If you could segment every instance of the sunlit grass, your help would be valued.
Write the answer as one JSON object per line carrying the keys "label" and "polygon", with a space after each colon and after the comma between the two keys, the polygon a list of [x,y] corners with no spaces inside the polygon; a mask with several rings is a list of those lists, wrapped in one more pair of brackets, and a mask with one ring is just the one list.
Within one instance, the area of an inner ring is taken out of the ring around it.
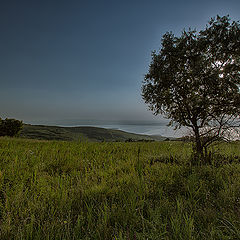
{"label": "sunlit grass", "polygon": [[105,143],[44,141],[0,138],[0,239],[239,239],[240,217],[240,165],[239,161],[240,153],[239,143],[225,143],[215,147],[212,151],[232,157],[231,164],[225,161],[222,165],[194,166],[190,165],[191,151],[191,144],[180,142],[130,143]]}

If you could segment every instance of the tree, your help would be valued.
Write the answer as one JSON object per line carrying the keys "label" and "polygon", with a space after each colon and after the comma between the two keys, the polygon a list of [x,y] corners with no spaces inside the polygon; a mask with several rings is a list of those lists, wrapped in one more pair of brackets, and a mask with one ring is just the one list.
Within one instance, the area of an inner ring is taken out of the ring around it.
{"label": "tree", "polygon": [[18,136],[23,127],[23,122],[15,119],[8,119],[2,120],[0,117],[0,136],[9,136],[11,137]]}
{"label": "tree", "polygon": [[232,136],[234,129],[237,130],[239,126],[240,110],[240,27],[239,22],[231,21],[230,16],[217,17],[211,19],[205,29],[198,32],[194,30],[183,31],[179,38],[168,32],[162,37],[162,46],[159,52],[152,52],[152,61],[150,64],[148,72],[145,76],[142,87],[142,96],[144,100],[155,115],[162,114],[170,120],[169,126],[175,124],[177,129],[184,126],[190,129],[193,133],[195,145],[195,151],[197,155],[203,157],[207,152],[208,146],[220,138],[226,138],[228,132]]}

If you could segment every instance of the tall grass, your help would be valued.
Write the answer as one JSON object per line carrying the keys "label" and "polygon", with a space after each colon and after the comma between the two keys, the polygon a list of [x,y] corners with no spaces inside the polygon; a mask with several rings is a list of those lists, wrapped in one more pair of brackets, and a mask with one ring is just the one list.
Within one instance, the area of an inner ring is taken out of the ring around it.
{"label": "tall grass", "polygon": [[[174,142],[144,143],[102,143],[80,142],[35,141],[18,139],[0,138],[0,239],[239,239],[240,229],[240,143],[223,144],[213,150],[226,157],[223,162],[216,164],[205,166],[191,166],[190,162],[191,154],[191,147],[190,143]],[[219,162],[216,156],[215,162]]]}

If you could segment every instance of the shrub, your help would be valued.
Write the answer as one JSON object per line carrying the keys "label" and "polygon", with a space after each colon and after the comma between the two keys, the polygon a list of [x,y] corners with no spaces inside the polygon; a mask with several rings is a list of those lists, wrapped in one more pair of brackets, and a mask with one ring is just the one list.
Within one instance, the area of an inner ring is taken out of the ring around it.
{"label": "shrub", "polygon": [[0,118],[0,136],[9,136],[11,137],[18,136],[23,127],[23,122],[15,119],[11,119],[5,118],[7,119],[3,120]]}

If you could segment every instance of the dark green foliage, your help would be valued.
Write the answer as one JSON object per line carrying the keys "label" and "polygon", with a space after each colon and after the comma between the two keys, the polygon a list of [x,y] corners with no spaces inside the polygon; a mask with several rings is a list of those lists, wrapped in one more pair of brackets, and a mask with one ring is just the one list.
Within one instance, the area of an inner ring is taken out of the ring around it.
{"label": "dark green foliage", "polygon": [[0,136],[9,136],[11,137],[18,136],[23,127],[23,122],[15,119],[11,119],[5,118],[7,119],[3,120],[0,118]]}
{"label": "dark green foliage", "polygon": [[159,53],[155,52],[152,53],[152,61],[150,65],[149,70],[145,77],[142,88],[142,94],[143,98],[151,110],[156,114],[164,114],[167,118],[171,119],[170,124],[176,123],[179,128],[182,126],[188,127],[194,135],[195,145],[195,151],[202,157],[206,148],[216,140],[225,138],[232,137],[233,128],[239,126],[240,108],[240,28],[239,22],[231,22],[228,16],[218,17],[210,20],[209,25],[202,31],[198,32],[194,30],[183,31],[181,36],[177,37],[170,33],[166,33],[162,39],[162,47]]}

